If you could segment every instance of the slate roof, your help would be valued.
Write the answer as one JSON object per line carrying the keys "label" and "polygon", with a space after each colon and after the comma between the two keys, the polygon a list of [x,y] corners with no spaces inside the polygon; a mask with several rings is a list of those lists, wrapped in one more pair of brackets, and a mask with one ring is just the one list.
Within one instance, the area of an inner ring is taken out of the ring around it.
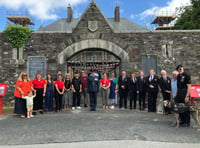
{"label": "slate roof", "polygon": [[[144,32],[149,31],[145,26],[141,26],[125,18],[120,18],[120,22],[115,22],[114,18],[108,18],[107,20],[109,24],[116,34],[117,33],[123,33],[140,32]],[[61,32],[72,33],[73,28],[75,28],[80,19],[72,19],[72,21],[68,23],[66,18],[62,18],[64,19],[60,19],[49,25],[45,27],[41,26],[39,27],[37,31],[46,32]]]}

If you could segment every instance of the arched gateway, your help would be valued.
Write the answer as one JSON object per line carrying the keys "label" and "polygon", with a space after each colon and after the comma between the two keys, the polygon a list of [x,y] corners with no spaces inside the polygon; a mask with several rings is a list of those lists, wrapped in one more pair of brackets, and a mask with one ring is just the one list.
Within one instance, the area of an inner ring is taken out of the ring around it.
{"label": "arched gateway", "polygon": [[100,71],[106,71],[108,72],[113,70],[114,71],[119,70],[123,68],[123,64],[125,64],[129,62],[129,58],[128,53],[119,46],[112,42],[107,41],[99,39],[92,39],[88,40],[83,40],[79,42],[73,44],[65,48],[58,56],[58,61],[59,65],[68,71],[70,67],[74,70],[79,70],[84,69],[88,70],[89,69],[94,68]]}

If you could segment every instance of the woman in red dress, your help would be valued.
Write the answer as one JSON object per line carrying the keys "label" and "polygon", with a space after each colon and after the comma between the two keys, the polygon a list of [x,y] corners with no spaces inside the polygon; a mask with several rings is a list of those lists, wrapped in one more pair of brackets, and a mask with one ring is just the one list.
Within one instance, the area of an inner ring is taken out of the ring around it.
{"label": "woman in red dress", "polygon": [[26,72],[22,72],[19,77],[16,83],[15,92],[14,90],[15,102],[14,113],[22,115],[21,116],[21,118],[25,118],[25,114],[27,113],[26,108],[26,100],[21,97],[23,96],[27,96],[27,95],[30,90],[34,90],[32,86],[32,83]]}
{"label": "woman in red dress", "polygon": [[56,89],[55,94],[56,108],[56,112],[61,112],[62,108],[62,99],[64,92],[65,89],[64,82],[62,79],[62,75],[58,75],[58,79],[59,80],[55,81],[55,87]]}
{"label": "woman in red dress", "polygon": [[34,114],[38,114],[35,112],[40,111],[41,114],[43,114],[43,107],[44,109],[43,102],[43,98],[45,97],[46,91],[46,82],[43,78],[42,80],[42,77],[40,73],[37,73],[34,80],[32,81],[33,87],[36,91],[36,96],[33,101],[34,104],[33,105]]}

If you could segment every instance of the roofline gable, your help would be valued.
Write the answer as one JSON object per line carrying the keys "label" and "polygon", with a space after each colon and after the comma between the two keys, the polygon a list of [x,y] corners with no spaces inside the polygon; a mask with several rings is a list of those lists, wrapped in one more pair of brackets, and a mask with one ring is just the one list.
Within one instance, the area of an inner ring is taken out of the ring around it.
{"label": "roofline gable", "polygon": [[85,10],[82,14],[80,18],[79,19],[79,20],[74,28],[76,28],[79,23],[87,12],[89,8],[93,5],[95,5],[105,20],[108,25],[113,32],[113,28],[110,26],[109,22],[103,13],[98,5],[95,0],[92,0]]}

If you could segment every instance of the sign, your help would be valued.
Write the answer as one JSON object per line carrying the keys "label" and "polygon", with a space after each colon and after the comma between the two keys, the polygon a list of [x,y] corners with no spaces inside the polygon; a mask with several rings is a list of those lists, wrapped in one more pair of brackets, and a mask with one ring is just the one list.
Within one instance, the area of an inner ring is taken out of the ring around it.
{"label": "sign", "polygon": [[30,56],[28,57],[28,61],[27,65],[29,77],[32,79],[35,78],[36,73],[40,73],[44,79],[45,76],[46,78],[46,57],[42,56]]}
{"label": "sign", "polygon": [[196,98],[200,97],[200,85],[195,85],[191,84],[190,97],[195,98]]}
{"label": "sign", "polygon": [[91,32],[95,32],[98,28],[98,21],[88,21],[88,28]]}
{"label": "sign", "polygon": [[6,92],[6,90],[7,84],[5,83],[0,83],[0,96],[4,96]]}

